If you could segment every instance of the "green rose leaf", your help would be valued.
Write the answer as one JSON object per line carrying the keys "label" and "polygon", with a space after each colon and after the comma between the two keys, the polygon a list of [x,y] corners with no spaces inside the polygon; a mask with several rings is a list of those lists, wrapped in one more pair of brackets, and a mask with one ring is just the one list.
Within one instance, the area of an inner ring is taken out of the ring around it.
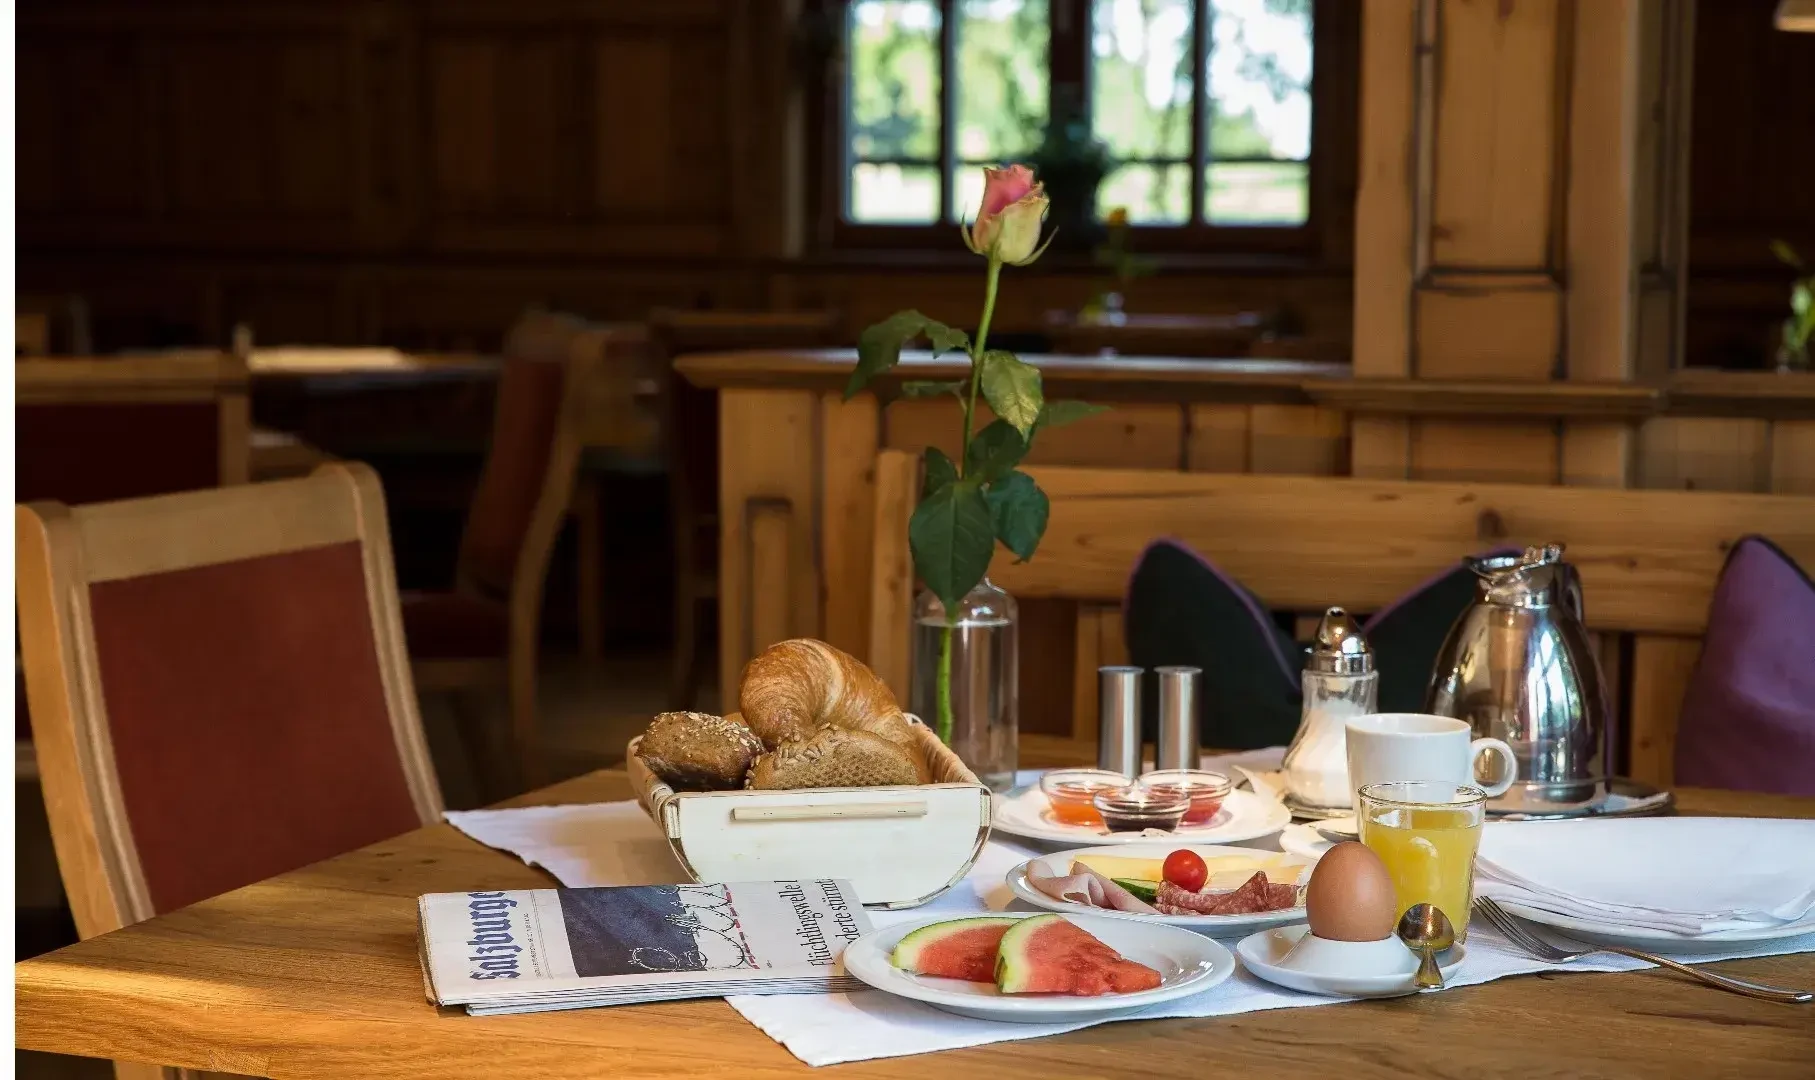
{"label": "green rose leaf", "polygon": [[875,377],[893,367],[899,360],[901,351],[907,343],[922,334],[927,335],[935,353],[966,347],[969,338],[963,331],[953,329],[914,310],[905,310],[894,314],[864,330],[860,336],[858,346],[858,362],[847,383],[844,394],[845,400],[849,400],[864,389]]}
{"label": "green rose leaf", "polygon": [[988,350],[981,357],[980,385],[983,395],[997,416],[1009,422],[1024,438],[1030,433],[1039,417],[1043,402],[1040,373],[1037,368],[1020,360],[1011,353],[1000,350]]}
{"label": "green rose leaf", "polygon": [[962,480],[934,491],[917,506],[909,522],[909,540],[916,570],[929,589],[951,610],[985,575],[994,552],[995,538],[991,510],[980,486]]}
{"label": "green rose leaf", "polygon": [[907,399],[915,399],[935,397],[948,393],[961,396],[967,384],[963,379],[952,381],[909,381],[902,383],[900,396]]}
{"label": "green rose leaf", "polygon": [[959,480],[957,468],[948,455],[936,447],[927,447],[924,454],[924,480],[922,494],[923,499],[930,496],[939,489],[955,483]]}
{"label": "green rose leaf", "polygon": [[971,442],[966,461],[965,478],[987,483],[1005,475],[1015,468],[1027,451],[1027,443],[1020,433],[1006,420],[997,418],[979,432]]}
{"label": "green rose leaf", "polygon": [[1107,407],[1074,400],[1045,401],[1036,424],[1040,428],[1053,428],[1060,427],[1099,413],[1107,411]]}
{"label": "green rose leaf", "polygon": [[1047,525],[1050,509],[1049,499],[1028,474],[1017,470],[1009,473],[991,484],[986,497],[991,510],[997,539],[1023,562],[1034,555]]}

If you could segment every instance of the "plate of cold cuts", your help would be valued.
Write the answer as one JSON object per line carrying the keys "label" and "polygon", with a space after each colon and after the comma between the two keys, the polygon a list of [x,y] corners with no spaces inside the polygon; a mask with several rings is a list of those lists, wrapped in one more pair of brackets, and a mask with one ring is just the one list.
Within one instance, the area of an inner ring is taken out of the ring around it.
{"label": "plate of cold cuts", "polygon": [[1184,824],[1169,833],[1156,830],[1115,832],[1100,824],[1070,824],[1055,820],[1047,795],[1034,784],[997,797],[992,827],[1004,833],[1047,843],[1073,846],[1146,843],[1173,838],[1188,844],[1228,844],[1274,835],[1291,823],[1291,814],[1281,801],[1243,789],[1231,790],[1213,817],[1200,824]]}
{"label": "plate of cold cuts", "polygon": [[[1106,918],[1177,926],[1214,936],[1235,935],[1305,921],[1304,889],[1315,861],[1288,854],[1236,847],[1152,842],[1072,850],[1032,858],[1011,870],[1005,880],[1016,897],[1038,907],[1069,914],[1086,913]],[[1201,867],[1181,876],[1177,871],[1183,851],[1195,856]]]}

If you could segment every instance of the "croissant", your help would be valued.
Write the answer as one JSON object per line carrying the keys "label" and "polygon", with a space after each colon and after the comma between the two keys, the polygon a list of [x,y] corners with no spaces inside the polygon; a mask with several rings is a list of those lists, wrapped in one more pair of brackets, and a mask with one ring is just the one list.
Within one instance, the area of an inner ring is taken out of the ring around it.
{"label": "croissant", "polygon": [[826,724],[873,733],[912,750],[916,745],[915,735],[890,688],[861,661],[819,640],[797,639],[777,643],[749,661],[743,670],[738,701],[745,723],[772,749],[783,743],[810,738]]}

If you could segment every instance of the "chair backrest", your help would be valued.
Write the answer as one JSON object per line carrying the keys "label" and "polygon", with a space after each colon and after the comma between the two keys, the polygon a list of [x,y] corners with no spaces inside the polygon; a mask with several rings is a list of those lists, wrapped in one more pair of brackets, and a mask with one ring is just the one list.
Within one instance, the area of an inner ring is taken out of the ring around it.
{"label": "chair backrest", "polygon": [[30,712],[55,849],[78,929],[85,938],[438,820],[441,798],[420,723],[400,620],[383,496],[375,473],[360,464],[334,464],[302,479],[75,507],[44,503],[16,507],[18,609]]}
{"label": "chair backrest", "polygon": [[[1338,604],[1357,612],[1377,611],[1415,587],[1433,571],[1487,546],[1561,541],[1581,574],[1588,628],[1607,634],[1632,634],[1634,646],[1626,701],[1631,769],[1642,778],[1668,777],[1677,713],[1727,550],[1744,534],[1764,534],[1804,565],[1815,565],[1815,497],[1526,485],[1380,481],[1338,478],[1033,467],[1028,469],[1051,499],[1049,523],[1037,555],[1025,564],[996,559],[991,580],[1017,596],[1119,604],[1138,556],[1154,538],[1174,537],[1203,553],[1274,609],[1307,612]],[[913,575],[905,537],[917,490],[918,459],[902,451],[883,451],[877,462],[876,564],[872,576],[871,661],[897,686],[906,686]]]}
{"label": "chair backrest", "polygon": [[604,327],[570,316],[536,312],[522,318],[507,337],[490,445],[469,511],[461,543],[458,574],[461,587],[500,599],[523,587],[539,589],[571,499],[576,470],[590,431],[610,424],[600,419],[634,410],[635,377],[647,352],[647,336],[641,327]]}
{"label": "chair backrest", "polygon": [[194,352],[140,357],[30,359],[16,360],[16,498],[22,501],[52,499],[71,504],[131,498],[247,482],[250,456],[249,382],[244,360],[223,352]]}

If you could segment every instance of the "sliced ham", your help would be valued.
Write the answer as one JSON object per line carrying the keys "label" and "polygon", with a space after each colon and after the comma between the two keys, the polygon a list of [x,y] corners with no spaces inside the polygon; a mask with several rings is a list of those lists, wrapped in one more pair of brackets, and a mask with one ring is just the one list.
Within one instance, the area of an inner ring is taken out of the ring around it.
{"label": "sliced ham", "polygon": [[1042,861],[1034,860],[1028,864],[1027,879],[1035,888],[1056,899],[1126,912],[1155,913],[1155,909],[1109,878],[1074,861],[1069,875],[1061,875],[1047,869]]}
{"label": "sliced ham", "polygon": [[1290,884],[1269,882],[1265,871],[1256,871],[1243,885],[1232,891],[1217,893],[1200,893],[1187,891],[1169,882],[1162,882],[1157,891],[1155,907],[1159,913],[1170,915],[1222,915],[1247,914],[1291,908],[1297,903],[1297,886]]}

